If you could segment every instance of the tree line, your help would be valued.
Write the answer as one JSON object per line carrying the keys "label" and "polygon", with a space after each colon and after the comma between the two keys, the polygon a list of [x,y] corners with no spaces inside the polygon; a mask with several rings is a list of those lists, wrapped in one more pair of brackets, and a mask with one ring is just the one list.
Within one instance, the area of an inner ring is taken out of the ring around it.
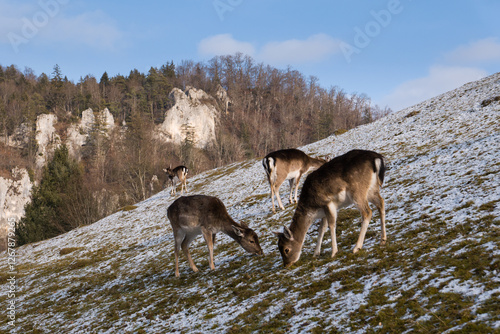
{"label": "tree line", "polygon": [[[113,133],[104,133],[100,124],[96,124],[83,148],[81,161],[69,162],[70,157],[60,152],[52,157],[62,164],[67,163],[74,190],[62,189],[67,182],[50,181],[58,187],[49,187],[53,193],[64,194],[64,200],[54,204],[57,208],[65,201],[74,202],[71,216],[66,209],[66,222],[57,222],[60,228],[26,242],[49,237],[75,227],[95,221],[122,206],[140,201],[161,189],[165,178],[161,170],[169,165],[185,164],[190,170],[190,175],[247,158],[262,157],[270,151],[282,148],[296,147],[319,140],[337,131],[347,130],[372,121],[391,111],[373,105],[365,94],[348,94],[338,87],[322,88],[315,77],[307,77],[292,68],[280,69],[257,62],[249,56],[237,54],[215,57],[206,62],[183,61],[179,64],[168,62],[158,68],[153,66],[146,74],[134,69],[127,75],[120,74],[110,77],[105,71],[99,79],[89,74],[75,83],[66,78],[57,64],[50,75],[43,73],[37,76],[32,69],[19,70],[15,65],[0,66],[0,136],[6,140],[22,123],[27,129],[27,143],[20,149],[8,148],[4,140],[0,145],[0,152],[4,158],[0,162],[0,169],[4,174],[15,166],[27,167],[35,178],[50,179],[49,164],[37,174],[34,167],[37,151],[35,127],[36,118],[43,113],[55,113],[58,118],[57,132],[64,139],[66,127],[80,120],[82,111],[91,108],[96,111],[108,108],[119,126]],[[215,105],[220,111],[215,144],[200,150],[188,139],[180,145],[158,142],[152,137],[152,128],[164,120],[165,112],[173,105],[169,95],[174,86],[183,90],[192,85],[215,97],[220,87],[225,89],[231,101],[227,109],[221,104]],[[160,182],[151,182],[153,175],[158,175]],[[32,200],[32,205],[45,205]]]}

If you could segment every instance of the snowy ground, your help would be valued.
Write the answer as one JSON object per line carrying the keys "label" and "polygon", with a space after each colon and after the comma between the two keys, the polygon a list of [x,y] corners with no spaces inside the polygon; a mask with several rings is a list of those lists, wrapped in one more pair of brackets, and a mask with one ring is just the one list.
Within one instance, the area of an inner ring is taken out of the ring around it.
{"label": "snowy ground", "polygon": [[[16,248],[16,328],[11,327],[5,310],[0,325],[0,331],[26,333],[142,333],[271,332],[275,333],[330,332],[346,333],[475,332],[491,333],[500,329],[500,77],[499,73],[388,116],[374,123],[354,129],[338,137],[334,136],[301,148],[314,156],[335,156],[355,148],[375,150],[385,155],[388,168],[382,195],[386,199],[388,244],[379,247],[380,226],[376,216],[370,225],[363,250],[355,255],[351,253],[359,232],[359,213],[351,208],[340,210],[337,232],[339,252],[334,259],[329,258],[330,240],[325,238],[321,258],[312,258],[317,231],[310,229],[300,261],[290,269],[283,269],[273,232],[290,223],[294,206],[272,215],[267,181],[259,159],[235,164],[201,174],[187,180],[190,194],[216,195],[225,203],[231,216],[250,225],[259,235],[265,257],[249,256],[229,238],[220,234],[215,249],[215,271],[209,271],[207,250],[201,237],[190,246],[200,272],[193,274],[183,256],[180,262],[181,278],[174,278],[173,235],[165,211],[175,198],[163,191],[127,211],[120,211],[95,223],[49,240]],[[1,305],[8,306],[7,254],[0,255]],[[282,186],[282,198],[286,204],[287,185]]]}

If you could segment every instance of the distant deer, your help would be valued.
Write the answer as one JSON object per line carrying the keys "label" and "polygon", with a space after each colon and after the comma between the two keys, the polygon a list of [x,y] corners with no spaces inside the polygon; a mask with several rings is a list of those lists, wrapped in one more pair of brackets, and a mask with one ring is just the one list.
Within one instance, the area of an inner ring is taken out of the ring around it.
{"label": "distant deer", "polygon": [[183,190],[185,189],[187,194],[187,180],[188,168],[182,165],[171,169],[171,166],[163,170],[167,175],[167,183],[170,184],[171,188],[171,193],[172,195],[176,193],[176,190],[177,182],[181,182],[181,194],[183,194]]}
{"label": "distant deer", "polygon": [[[264,168],[266,172],[271,189],[272,209],[274,213],[275,211],[274,195],[276,195],[279,207],[283,210],[285,210],[280,197],[279,190],[282,184],[285,180],[289,180],[290,188],[290,194],[289,198],[291,203],[297,202],[297,195],[300,179],[302,175],[323,165],[329,159],[319,159],[310,157],[303,152],[297,149],[285,149],[269,153],[262,161]],[[293,187],[295,183],[295,194],[293,199]]]}
{"label": "distant deer", "polygon": [[316,218],[324,218],[318,229],[319,234],[314,255],[319,256],[324,233],[329,225],[332,241],[332,258],[337,253],[336,228],[337,209],[344,206],[354,203],[362,215],[362,223],[360,235],[353,251],[355,253],[362,248],[367,228],[372,216],[372,212],[369,206],[369,202],[373,203],[379,211],[381,223],[381,244],[384,245],[386,241],[384,201],[380,194],[379,190],[384,180],[385,168],[383,156],[375,152],[360,150],[353,150],[326,163],[307,177],[304,183],[297,207],[289,228],[284,226],[283,233],[274,232],[278,235],[278,246],[285,268],[299,260],[306,233]]}
{"label": "distant deer", "polygon": [[174,249],[175,257],[175,276],[179,277],[179,267],[178,263],[179,249],[181,248],[186,256],[191,267],[194,272],[198,271],[191,257],[188,249],[189,245],[198,235],[202,234],[208,246],[209,254],[209,264],[211,269],[215,269],[213,257],[213,249],[216,233],[223,232],[240,244],[247,252],[254,254],[262,255],[263,252],[260,246],[257,234],[244,223],[238,224],[230,217],[222,201],[215,197],[200,195],[193,195],[195,196],[181,197],[174,201],[167,210],[167,214],[173,230],[175,243]]}

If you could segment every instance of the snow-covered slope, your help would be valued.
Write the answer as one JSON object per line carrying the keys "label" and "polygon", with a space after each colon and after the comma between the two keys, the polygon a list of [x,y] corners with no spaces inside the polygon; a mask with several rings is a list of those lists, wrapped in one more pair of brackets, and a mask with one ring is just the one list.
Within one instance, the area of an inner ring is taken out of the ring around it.
{"label": "snow-covered slope", "polygon": [[[267,181],[259,159],[235,164],[204,173],[188,179],[189,194],[205,194],[219,196],[234,219],[246,222],[259,234],[265,257],[249,256],[229,238],[220,234],[215,247],[215,271],[209,270],[207,249],[200,236],[190,247],[200,272],[193,273],[181,255],[181,278],[174,278],[173,236],[165,211],[175,198],[166,191],[93,224],[52,239],[16,249],[16,327],[19,332],[98,333],[233,333],[266,332],[281,333],[324,332],[355,333],[378,332],[396,333],[425,332],[500,332],[500,72],[336,137],[332,136],[302,149],[314,156],[335,156],[355,148],[375,150],[385,155],[388,168],[382,194],[386,200],[388,244],[382,247],[378,244],[380,228],[377,217],[371,222],[363,250],[354,255],[352,250],[359,232],[359,213],[351,208],[340,210],[337,231],[339,252],[334,259],[329,258],[330,240],[325,240],[321,258],[312,258],[316,234],[313,228],[309,231],[300,261],[290,269],[283,269],[274,232],[289,224],[295,208],[289,204],[285,210],[272,215]],[[8,304],[7,257],[5,253],[0,259],[1,305]],[[1,331],[13,331],[5,315],[0,324]],[[282,199],[288,190],[284,184]]]}

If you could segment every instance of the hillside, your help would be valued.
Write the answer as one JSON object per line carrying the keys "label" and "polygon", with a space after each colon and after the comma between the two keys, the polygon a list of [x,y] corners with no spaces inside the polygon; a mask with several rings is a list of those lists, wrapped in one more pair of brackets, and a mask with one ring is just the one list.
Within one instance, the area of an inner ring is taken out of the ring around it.
{"label": "hillside", "polygon": [[[167,190],[94,223],[49,240],[16,248],[17,272],[16,312],[18,332],[99,333],[204,333],[208,332],[229,333],[269,332],[280,333],[324,332],[437,333],[476,332],[491,333],[500,331],[500,72],[338,136],[332,136],[302,148],[313,156],[338,155],[354,148],[371,149],[384,154],[388,168],[382,194],[386,201],[388,243],[379,247],[379,223],[376,215],[369,227],[363,250],[353,256],[352,251],[359,232],[360,214],[351,208],[340,210],[337,231],[339,252],[334,259],[329,258],[330,240],[325,236],[321,258],[312,258],[317,231],[310,229],[300,261],[290,269],[283,269],[273,231],[281,231],[283,223],[289,225],[294,207],[272,214],[269,190],[260,159],[250,160],[209,171],[188,179],[189,193],[219,196],[235,220],[244,221],[259,234],[265,257],[251,257],[229,238],[220,233],[214,250],[216,271],[209,271],[207,250],[201,237],[191,245],[191,252],[200,272],[193,273],[182,255],[180,263],[180,278],[174,278],[173,235],[166,216],[166,209],[174,199]],[[8,277],[7,254],[2,254],[0,264],[2,294],[0,302],[7,306]],[[5,315],[0,324],[2,332],[12,330]],[[285,204],[288,187],[283,184],[282,195]]]}

